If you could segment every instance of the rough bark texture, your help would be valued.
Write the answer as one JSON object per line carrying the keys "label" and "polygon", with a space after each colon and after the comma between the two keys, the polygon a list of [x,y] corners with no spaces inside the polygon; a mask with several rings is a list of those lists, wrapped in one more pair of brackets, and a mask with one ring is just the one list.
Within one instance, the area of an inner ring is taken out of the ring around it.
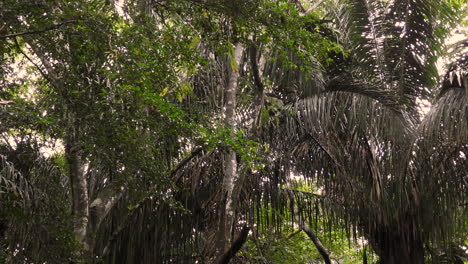
{"label": "rough bark texture", "polygon": [[[231,230],[234,219],[234,208],[232,196],[235,183],[237,176],[237,163],[236,154],[234,150],[229,150],[225,157],[225,173],[222,186],[225,199],[225,209],[220,230],[221,234],[220,242],[223,251],[228,248],[231,235]],[[239,69],[232,68],[228,84],[226,88],[225,123],[228,128],[235,129],[235,115],[237,99],[236,98],[239,75]],[[238,43],[235,47],[234,55],[234,59],[237,65],[240,65],[240,62],[244,49],[242,44]]]}
{"label": "rough bark texture", "polygon": [[71,185],[72,201],[73,224],[75,237],[84,246],[85,250],[90,250],[86,240],[88,223],[89,219],[88,194],[87,190],[88,186],[86,176],[84,172],[84,166],[80,150],[72,135],[69,135],[65,143],[65,152],[69,168],[69,173]]}

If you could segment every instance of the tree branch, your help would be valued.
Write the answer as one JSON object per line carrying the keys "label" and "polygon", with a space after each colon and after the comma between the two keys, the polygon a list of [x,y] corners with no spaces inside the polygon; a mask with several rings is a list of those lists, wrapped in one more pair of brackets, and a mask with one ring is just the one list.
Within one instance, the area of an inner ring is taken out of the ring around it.
{"label": "tree branch", "polygon": [[300,14],[302,15],[300,16],[304,16],[312,12],[319,6],[325,2],[325,0],[321,0],[323,1],[320,1],[316,3],[304,12]]}
{"label": "tree branch", "polygon": [[42,76],[52,85],[54,85],[54,84],[50,79],[48,75],[40,68],[38,64],[33,61],[23,50],[19,44],[15,36],[14,41],[17,48],[24,57],[31,63],[32,63]]}
{"label": "tree branch", "polygon": [[90,207],[90,214],[92,218],[91,224],[94,230],[97,230],[102,221],[108,214],[115,205],[120,199],[124,193],[126,184],[120,182],[114,181],[98,192],[97,196],[92,202],[89,207]]}
{"label": "tree branch", "polygon": [[[180,169],[190,162],[190,161],[201,153],[203,149],[200,147],[198,148],[197,148],[191,152],[190,156],[187,157],[180,162],[171,172],[171,176],[174,177]],[[178,183],[181,179],[182,175],[180,175],[175,179],[175,183]]]}
{"label": "tree branch", "polygon": [[254,43],[250,49],[250,59],[252,71],[254,79],[254,82],[257,88],[257,93],[259,94],[263,94],[264,88],[264,86],[261,79],[259,71],[259,67],[257,61],[257,48]]}
{"label": "tree branch", "polygon": [[[326,250],[322,244],[319,239],[309,226],[299,217],[296,206],[294,204],[294,199],[292,193],[292,191],[289,191],[289,197],[292,203],[294,217],[298,223],[299,226],[301,230],[305,232],[307,235],[312,241],[324,260],[326,264],[332,264],[331,261],[329,254]],[[293,190],[292,189],[289,182],[287,182],[287,186],[289,190]]]}
{"label": "tree branch", "polygon": [[233,258],[246,242],[250,229],[250,227],[244,225],[238,237],[232,244],[230,248],[222,255],[220,259],[217,263],[220,264],[228,264],[232,258]]}
{"label": "tree branch", "polygon": [[45,28],[46,29],[32,31],[22,32],[4,35],[5,36],[0,36],[0,40],[2,39],[6,39],[18,37],[28,35],[43,33],[49,31],[57,29],[65,25],[78,22],[76,21],[78,20],[71,20],[56,24],[55,24]]}
{"label": "tree branch", "polygon": [[331,264],[331,260],[329,254],[324,247],[316,235],[310,228],[307,224],[305,224],[303,220],[299,218],[299,217],[295,212],[295,218],[298,223],[300,227],[308,236],[312,241],[319,252],[323,258],[326,264]]}

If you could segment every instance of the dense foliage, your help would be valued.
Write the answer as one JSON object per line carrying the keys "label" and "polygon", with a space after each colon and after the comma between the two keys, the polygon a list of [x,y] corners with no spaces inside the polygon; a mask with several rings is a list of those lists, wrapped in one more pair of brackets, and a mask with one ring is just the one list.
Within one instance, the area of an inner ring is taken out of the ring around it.
{"label": "dense foliage", "polygon": [[[467,259],[468,95],[466,36],[450,47],[445,41],[465,23],[467,3],[463,0],[329,0],[323,1],[273,0],[0,0],[0,263],[378,263],[383,264],[462,263]],[[440,64],[446,64],[441,76]]]}

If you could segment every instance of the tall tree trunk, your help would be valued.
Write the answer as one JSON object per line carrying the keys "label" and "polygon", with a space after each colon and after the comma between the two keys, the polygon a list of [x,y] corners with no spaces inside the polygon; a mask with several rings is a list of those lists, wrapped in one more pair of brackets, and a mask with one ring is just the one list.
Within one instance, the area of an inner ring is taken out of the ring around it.
{"label": "tall tree trunk", "polygon": [[[221,253],[222,253],[229,248],[231,237],[231,230],[233,225],[235,214],[235,210],[233,202],[233,190],[238,175],[237,172],[237,165],[236,152],[232,150],[228,150],[228,152],[225,156],[225,170],[222,187],[223,189],[223,194],[225,198],[225,206],[224,213],[222,217],[222,223],[220,227],[220,239]],[[226,92],[225,121],[226,126],[231,129],[235,129],[236,125],[235,122],[236,106],[237,102],[236,98],[239,75],[239,67],[244,48],[240,42],[235,45],[234,55],[234,59],[236,63],[236,67],[232,67]]]}
{"label": "tall tree trunk", "polygon": [[72,200],[73,230],[76,238],[86,251],[90,249],[87,243],[87,230],[89,219],[89,210],[88,185],[84,169],[84,164],[82,158],[82,153],[79,144],[76,139],[76,135],[77,131],[75,129],[73,117],[70,117],[69,124],[67,130],[67,134],[65,138],[65,153],[69,168],[69,174],[71,186]]}
{"label": "tall tree trunk", "polygon": [[[77,132],[72,122],[69,122],[69,126],[65,140],[65,152],[69,168],[69,173],[71,185],[72,200],[73,230],[75,237],[82,247],[85,260],[92,257],[96,241],[96,236],[102,222],[122,196],[126,186],[124,182],[114,181],[97,193],[96,197],[91,201],[91,196],[89,198],[87,176],[85,170],[85,165],[80,147],[76,137]],[[70,118],[70,121],[74,119]]]}

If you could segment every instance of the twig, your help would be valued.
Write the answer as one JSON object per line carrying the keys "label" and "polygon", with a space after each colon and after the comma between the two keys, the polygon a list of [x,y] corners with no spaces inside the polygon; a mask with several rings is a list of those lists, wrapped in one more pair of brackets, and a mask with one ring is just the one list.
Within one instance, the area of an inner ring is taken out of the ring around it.
{"label": "twig", "polygon": [[299,229],[300,230],[297,230],[294,232],[288,235],[285,239],[285,240],[289,240],[290,239],[301,232],[303,231]]}

